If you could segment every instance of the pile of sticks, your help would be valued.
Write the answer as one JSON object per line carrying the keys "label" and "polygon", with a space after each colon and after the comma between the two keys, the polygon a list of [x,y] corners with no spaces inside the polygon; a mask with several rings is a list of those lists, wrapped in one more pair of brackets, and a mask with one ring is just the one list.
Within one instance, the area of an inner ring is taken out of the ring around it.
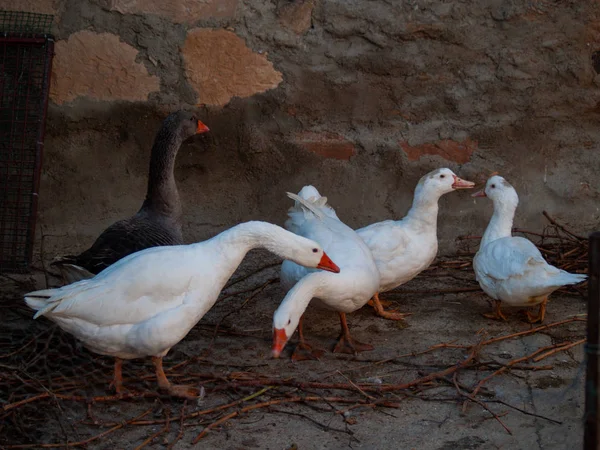
{"label": "pile of sticks", "polygon": [[[198,370],[198,357],[173,361],[167,376],[177,383],[201,382],[209,398],[227,392],[232,401],[204,409],[180,400],[162,396],[154,388],[154,377],[144,368],[125,381],[132,390],[124,395],[93,395],[105,391],[111,376],[109,361],[72,347],[75,343],[54,326],[49,324],[11,352],[0,355],[0,399],[8,399],[0,405],[0,444],[5,448],[53,448],[85,446],[126,428],[161,426],[157,432],[149,432],[139,449],[159,439],[170,449],[188,433],[187,439],[195,444],[231,420],[259,409],[274,414],[292,414],[303,418],[323,429],[353,435],[350,426],[357,418],[350,413],[357,408],[384,411],[397,408],[408,399],[461,403],[464,409],[469,404],[475,404],[482,408],[510,434],[510,430],[500,418],[508,412],[494,412],[493,405],[498,404],[522,414],[532,415],[554,423],[560,422],[503,401],[488,387],[494,377],[520,371],[551,370],[554,366],[538,364],[545,358],[582,344],[585,339],[566,341],[544,347],[506,362],[500,362],[485,356],[484,350],[508,339],[517,339],[566,325],[586,321],[584,317],[573,317],[517,333],[492,337],[477,335],[474,342],[465,344],[441,343],[416,352],[401,354],[382,360],[355,358],[356,369],[337,370],[316,380],[297,379],[272,375],[272,369],[261,374],[258,364],[244,366],[242,371],[204,372]],[[430,371],[431,366],[423,365],[417,378],[401,383],[365,382],[353,381],[352,372],[378,369],[417,360],[420,355],[445,351],[460,352],[457,361],[439,370]],[[63,426],[64,442],[34,442],[40,434],[37,427],[64,413],[81,416]],[[331,427],[295,410],[283,410],[274,407],[311,404],[340,417],[345,425],[344,429]],[[95,409],[104,410],[112,403],[118,408],[124,402],[133,403],[144,411],[109,421],[97,419]],[[459,378],[469,372],[477,374],[473,382],[465,382]],[[156,418],[156,401],[161,405],[160,419],[148,417],[152,412]],[[338,382],[324,382],[331,377],[338,378]],[[85,355],[74,360],[76,352]]]}
{"label": "pile of sticks", "polygon": [[[325,430],[353,435],[350,426],[357,420],[352,411],[368,409],[382,413],[399,407],[408,400],[455,402],[463,406],[478,405],[508,433],[512,433],[501,418],[511,410],[555,423],[559,421],[507,403],[498,397],[490,387],[494,378],[524,371],[551,370],[554,366],[540,363],[548,357],[583,344],[585,317],[579,316],[516,333],[491,337],[480,333],[467,343],[445,342],[417,351],[379,360],[354,357],[352,369],[338,370],[314,380],[275,376],[268,363],[240,366],[178,354],[169,361],[168,377],[175,383],[202,383],[208,400],[225,393],[231,400],[208,408],[164,396],[155,389],[154,375],[140,363],[128,363],[130,377],[124,381],[132,390],[124,395],[105,395],[112,372],[112,361],[87,352],[70,336],[48,321],[34,321],[28,328],[10,327],[11,321],[24,321],[22,299],[16,298],[13,305],[3,305],[5,327],[0,330],[0,417],[0,448],[57,448],[86,446],[139,426],[148,432],[138,449],[160,441],[169,449],[182,439],[197,443],[233,419],[260,410],[274,414],[290,414],[300,417]],[[533,240],[550,264],[572,272],[587,272],[587,238],[574,233],[544,212],[549,224],[541,234],[517,228],[513,230]],[[472,273],[472,259],[479,236],[460,237],[461,248],[455,257],[441,259],[421,276],[447,276],[459,281],[459,287],[419,293],[460,293],[480,290]],[[576,323],[582,327],[576,338],[540,348],[505,362],[485,356],[497,349],[496,344]],[[239,308],[229,313],[214,326],[212,345],[226,316],[238,311],[278,278],[273,278],[249,289],[233,290],[233,286],[274,265],[270,265],[231,281],[219,301],[242,295],[246,298]],[[353,375],[403,364],[414,368],[417,376],[401,383],[365,382]],[[307,405],[319,405],[319,410],[341,418],[344,428],[336,428],[322,423],[297,408]],[[437,352],[451,362],[442,367],[422,363],[421,355]],[[41,430],[49,421],[58,424],[62,437],[49,440]],[[117,411],[111,421],[96,418],[110,407]],[[586,289],[578,285],[578,292],[585,296]],[[495,404],[508,409],[498,413]],[[227,367],[225,371],[217,372],[218,367]],[[404,286],[399,292],[410,293]],[[209,365],[211,372],[202,371]],[[69,420],[63,418],[68,410]]]}

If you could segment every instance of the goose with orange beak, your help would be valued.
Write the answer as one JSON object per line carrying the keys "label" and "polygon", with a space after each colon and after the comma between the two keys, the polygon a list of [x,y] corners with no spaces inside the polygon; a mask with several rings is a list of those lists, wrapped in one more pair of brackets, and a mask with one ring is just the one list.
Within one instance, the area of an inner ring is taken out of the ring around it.
{"label": "goose with orange beak", "polygon": [[370,345],[360,343],[351,337],[346,318],[346,314],[353,312],[362,307],[376,291],[379,281],[379,274],[370,251],[362,239],[349,227],[339,220],[334,210],[313,186],[305,186],[297,195],[288,193],[289,197],[295,200],[295,205],[289,211],[289,219],[285,225],[288,230],[320,243],[325,251],[336,261],[340,269],[339,273],[324,272],[306,268],[287,260],[282,264],[280,277],[283,287],[290,290],[274,314],[273,325],[273,343],[272,352],[274,357],[279,357],[286,344],[297,328],[299,332],[299,342],[292,355],[292,360],[318,359],[324,352],[313,348],[304,340],[303,327],[304,314],[311,300],[318,307],[337,312],[341,323],[342,332],[333,352],[353,353],[374,349]]}
{"label": "goose with orange beak", "polygon": [[391,290],[409,281],[431,265],[437,254],[438,245],[437,234],[438,201],[442,195],[461,189],[474,188],[474,183],[460,178],[448,168],[441,168],[424,175],[419,181],[415,190],[413,204],[406,217],[398,221],[390,220],[376,223],[357,230],[357,234],[363,239],[371,251],[380,274],[380,285],[377,292],[369,303],[374,307],[377,314],[390,320],[399,320],[408,315],[393,311],[385,311],[379,297],[379,293]]}
{"label": "goose with orange beak", "polygon": [[169,115],[163,122],[156,135],[151,152],[147,194],[139,211],[131,217],[115,222],[101,233],[91,247],[78,255],[67,255],[56,258],[52,265],[58,266],[66,283],[70,283],[92,277],[121,259],[131,254],[151,247],[184,244],[182,232],[182,209],[174,174],[176,156],[183,142],[195,135],[207,133],[209,129],[193,112],[180,110]]}
{"label": "goose with orange beak", "polygon": [[482,238],[479,249],[474,258],[473,265],[477,280],[485,293],[494,299],[495,307],[493,312],[483,316],[493,319],[507,320],[500,308],[502,302],[512,306],[522,306],[529,307],[540,305],[536,316],[527,311],[527,318],[530,323],[543,322],[549,295],[560,287],[581,282],[588,277],[583,274],[572,274],[548,264],[536,246],[526,238],[512,236],[513,221],[519,199],[516,191],[502,176],[492,176],[486,183],[485,189],[472,194],[473,197],[487,197],[493,202],[494,212]]}
{"label": "goose with orange beak", "polygon": [[34,317],[45,316],[78,339],[91,351],[115,358],[113,385],[118,394],[123,393],[122,364],[125,359],[152,357],[159,388],[174,396],[192,399],[200,396],[200,390],[194,386],[174,385],[167,378],[163,368],[163,357],[197,324],[216,302],[222,289],[248,252],[255,248],[264,248],[284,258],[288,258],[298,264],[335,272],[340,271],[317,242],[302,237],[267,222],[252,221],[237,225],[206,241],[188,245],[153,247],[125,257],[93,278],[58,288],[31,292],[25,295],[25,301],[29,307],[37,311]]}

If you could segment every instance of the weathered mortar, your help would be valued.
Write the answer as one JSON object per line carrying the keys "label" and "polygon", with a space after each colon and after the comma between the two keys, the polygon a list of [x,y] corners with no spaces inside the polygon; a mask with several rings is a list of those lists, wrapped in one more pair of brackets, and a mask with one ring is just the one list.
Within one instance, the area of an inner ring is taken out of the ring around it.
{"label": "weathered mortar", "polygon": [[[542,208],[584,233],[600,226],[599,138],[600,80],[593,67],[592,54],[600,48],[600,7],[596,2],[568,1],[424,1],[294,0],[226,2],[207,1],[204,8],[188,9],[189,1],[148,2],[115,0],[28,0],[20,6],[29,11],[56,12],[56,35],[59,45],[73,36],[116,36],[120,46],[138,51],[122,63],[128,67],[143,66],[147,74],[123,68],[126,76],[138,76],[145,82],[128,81],[127,97],[120,93],[118,66],[113,77],[99,78],[82,90],[73,85],[74,99],[54,91],[49,114],[38,222],[49,236],[44,243],[46,256],[85,249],[105,226],[136,211],[144,196],[149,150],[161,118],[174,108],[196,106],[212,133],[184,145],[178,159],[176,174],[185,208],[185,234],[188,242],[205,238],[242,220],[263,219],[282,224],[290,202],[284,193],[310,183],[318,187],[349,225],[357,227],[379,220],[402,217],[409,206],[417,179],[432,168],[447,166],[466,178],[496,169],[517,187],[521,200],[516,224],[533,230],[543,227]],[[200,67],[215,67],[213,78],[221,88],[217,101],[187,74],[183,51],[189,31],[200,28],[226,30],[258,56],[246,59],[270,70],[269,83],[253,83],[251,62],[239,67],[221,64],[231,46],[220,46],[218,54],[190,52],[208,59]],[[442,198],[440,216],[441,250],[452,252],[456,235],[482,232],[492,207],[461,192]],[[96,53],[59,56],[98,65]],[[57,84],[65,74],[65,64],[54,66]],[[14,8],[14,1],[0,0],[0,7]],[[223,94],[251,96],[223,101]],[[147,83],[155,77],[159,77],[158,90]],[[236,91],[240,78],[248,89]]]}

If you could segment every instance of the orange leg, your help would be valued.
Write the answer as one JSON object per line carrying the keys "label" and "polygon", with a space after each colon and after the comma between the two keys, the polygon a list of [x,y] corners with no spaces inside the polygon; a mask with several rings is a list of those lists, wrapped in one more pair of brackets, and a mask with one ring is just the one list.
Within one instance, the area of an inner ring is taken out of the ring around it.
{"label": "orange leg", "polygon": [[112,381],[109,387],[110,388],[114,387],[117,394],[121,394],[125,391],[123,390],[122,375],[122,365],[123,359],[116,357],[115,359],[114,372],[114,376]]}
{"label": "orange leg", "polygon": [[540,302],[538,314],[536,316],[532,315],[528,310],[527,312],[527,319],[529,323],[541,323],[544,321],[545,315],[548,299],[548,297],[545,297],[541,304]]}
{"label": "orange leg", "polygon": [[[385,311],[383,307],[383,302],[379,298],[379,294],[375,293],[371,300],[367,303],[370,304],[375,310],[376,314],[384,318],[392,320],[402,320],[408,316],[412,313],[401,313],[395,310],[389,311]],[[391,304],[388,302],[384,302],[388,305]]]}
{"label": "orange leg", "polygon": [[339,312],[340,321],[342,329],[342,332],[334,349],[333,352],[345,353],[354,354],[358,352],[365,351],[369,351],[374,349],[374,347],[368,344],[363,344],[351,338],[349,330],[346,319],[346,314],[342,312]]}
{"label": "orange leg", "polygon": [[152,360],[155,367],[159,388],[166,390],[170,394],[174,396],[190,399],[195,399],[199,397],[201,392],[199,389],[189,386],[171,384],[164,373],[162,362],[162,357],[152,357]]}
{"label": "orange leg", "polygon": [[494,311],[490,313],[483,314],[483,316],[490,319],[507,321],[505,320],[507,320],[506,316],[502,313],[501,308],[501,301],[499,300],[494,300],[495,304]]}
{"label": "orange leg", "polygon": [[[392,302],[384,300],[380,300],[378,297],[378,293],[374,294],[376,295],[380,305],[386,307],[391,305],[392,303]],[[375,303],[373,298],[371,298],[366,304],[375,308]]]}
{"label": "orange leg", "polygon": [[317,360],[324,355],[324,351],[319,349],[314,349],[308,344],[305,341],[303,333],[303,327],[304,315],[302,315],[299,322],[298,328],[299,338],[299,342],[296,347],[292,355],[292,361],[296,362],[306,360]]}

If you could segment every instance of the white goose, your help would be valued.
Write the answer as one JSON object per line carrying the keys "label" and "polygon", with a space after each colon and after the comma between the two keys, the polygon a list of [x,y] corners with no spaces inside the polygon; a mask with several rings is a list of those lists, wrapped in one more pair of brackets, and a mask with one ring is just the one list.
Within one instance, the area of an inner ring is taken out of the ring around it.
{"label": "white goose", "polygon": [[370,249],[380,274],[380,285],[378,291],[370,302],[379,316],[394,320],[402,319],[407,315],[392,311],[384,311],[378,293],[391,290],[411,280],[430,265],[436,257],[438,248],[437,231],[438,201],[442,195],[458,189],[472,188],[475,183],[458,178],[449,168],[441,168],[424,175],[419,181],[415,190],[413,203],[406,217],[398,221],[391,220],[375,223],[357,230],[357,234],[362,238]]}
{"label": "white goose", "polygon": [[526,238],[512,236],[513,219],[518,203],[518,196],[514,188],[501,176],[493,176],[487,180],[485,190],[474,193],[472,197],[490,197],[494,206],[494,213],[482,238],[479,249],[474,258],[473,265],[477,280],[484,292],[495,300],[495,309],[493,313],[483,315],[489,318],[507,320],[500,309],[502,301],[512,306],[531,306],[540,305],[536,317],[528,311],[527,316],[530,323],[543,322],[549,294],[563,286],[579,283],[588,277],[583,274],[572,274],[548,264],[534,244]]}
{"label": "white goose", "polygon": [[156,247],[137,252],[120,260],[93,278],[55,289],[42,290],[26,294],[25,301],[30,308],[38,311],[34,318],[44,315],[83,342],[92,352],[115,357],[115,370],[113,384],[118,393],[122,392],[121,360],[151,356],[155,367],[159,387],[165,389],[172,395],[193,398],[198,395],[198,390],[190,387],[173,385],[167,380],[162,367],[162,359],[174,345],[178,343],[215,303],[221,290],[249,250],[262,246],[280,256],[308,266],[338,272],[339,268],[329,259],[319,244],[269,223],[253,221],[237,225],[204,242],[188,245]]}
{"label": "white goose", "polygon": [[274,329],[273,356],[277,358],[298,326],[300,342],[292,356],[293,361],[318,358],[323,352],[311,348],[304,340],[302,325],[303,314],[314,296],[319,306],[338,312],[341,322],[342,332],[333,352],[354,353],[358,351],[373,350],[372,346],[355,341],[351,338],[346,320],[346,314],[361,308],[378,289],[379,275],[370,251],[354,230],[340,221],[332,208],[328,206],[326,197],[322,197],[314,186],[305,186],[298,195],[287,193],[297,202],[289,211],[289,219],[285,225],[287,229],[320,243],[325,251],[338,261],[341,270],[339,274],[316,272],[285,260],[281,268],[281,281],[283,286],[288,289],[293,286],[275,313],[273,325]]}

